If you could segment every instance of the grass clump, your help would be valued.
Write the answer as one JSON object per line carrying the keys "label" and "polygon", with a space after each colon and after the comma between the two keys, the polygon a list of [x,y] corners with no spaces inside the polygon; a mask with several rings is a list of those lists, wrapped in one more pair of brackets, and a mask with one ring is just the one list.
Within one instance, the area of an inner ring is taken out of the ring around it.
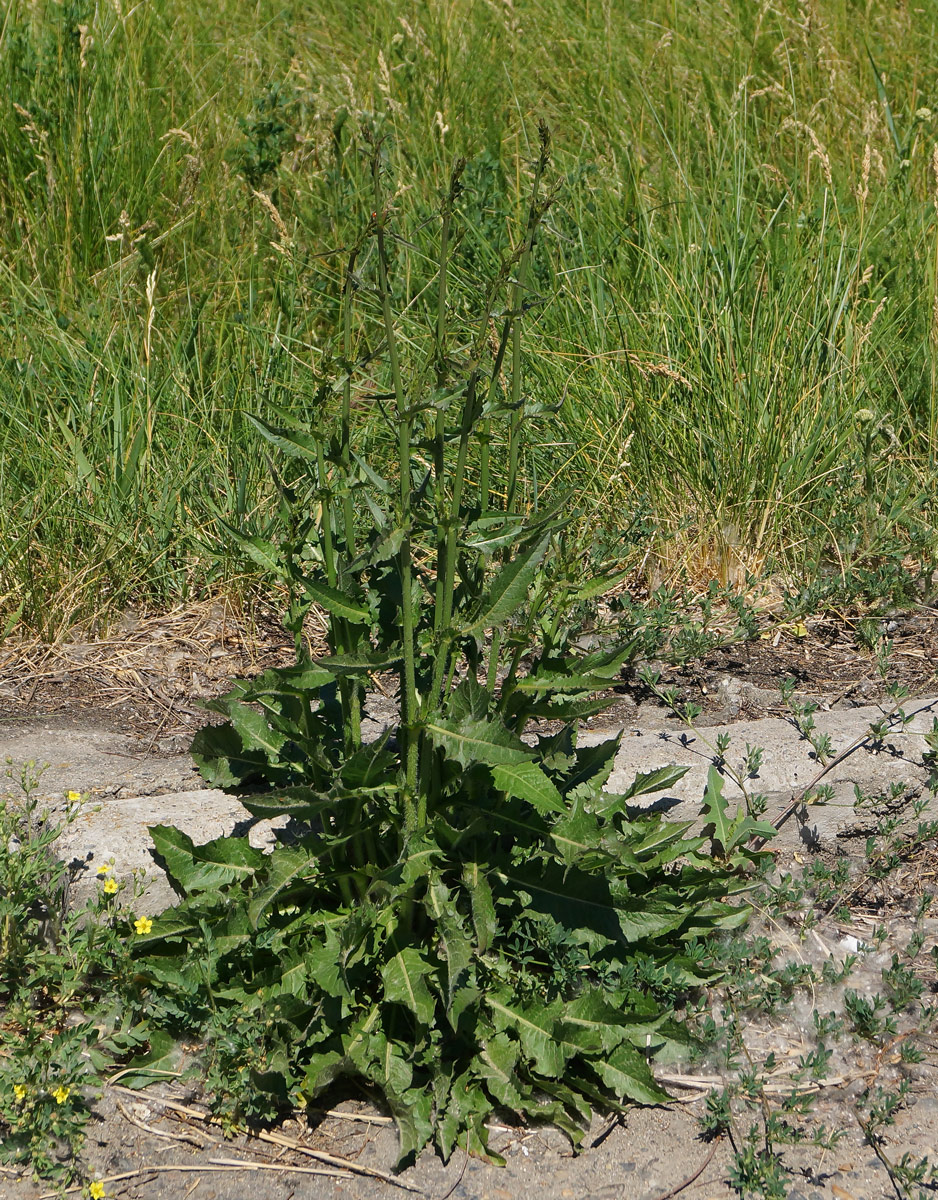
{"label": "grass clump", "polygon": [[[454,252],[469,282],[481,287],[526,204],[531,114],[550,118],[565,188],[540,231],[552,252],[534,263],[525,368],[537,396],[556,411],[519,463],[518,486],[528,501],[572,485],[587,496],[613,550],[651,583],[745,584],[747,574],[794,577],[824,604],[839,584],[908,590],[932,573],[936,431],[934,96],[926,90],[936,46],[926,7],[854,21],[842,0],[820,0],[808,21],[796,0],[756,9],[745,0],[678,7],[664,0],[615,15],[606,3],[529,0],[507,7],[450,0],[427,7],[319,4],[315,12],[163,4],[160,8],[44,2],[13,4],[0,32],[2,249],[0,404],[8,418],[0,435],[0,603],[4,620],[50,636],[137,603],[157,608],[211,587],[239,594],[260,569],[232,543],[219,555],[218,519],[262,533],[278,502],[245,417],[277,404],[304,420],[342,302],[347,251],[373,207],[369,172],[352,131],[375,114],[391,129],[401,231],[417,245],[454,155],[468,158],[461,209],[469,233]],[[397,275],[402,341],[420,337],[425,307],[405,273]],[[366,427],[381,465],[395,453],[376,422]]]}

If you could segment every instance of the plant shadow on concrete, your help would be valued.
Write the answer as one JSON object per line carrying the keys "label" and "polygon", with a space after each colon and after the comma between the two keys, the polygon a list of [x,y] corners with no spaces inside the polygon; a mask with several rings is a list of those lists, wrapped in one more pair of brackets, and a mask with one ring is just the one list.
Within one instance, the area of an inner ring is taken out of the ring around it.
{"label": "plant shadow on concrete", "polygon": [[[537,301],[528,284],[538,228],[551,203],[548,130],[542,125],[524,230],[469,313],[449,303],[450,267],[460,216],[462,163],[457,163],[437,217],[434,268],[393,222],[380,135],[364,134],[372,163],[375,212],[349,258],[337,346],[308,423],[281,411],[253,424],[283,458],[271,467],[282,498],[279,540],[231,532],[246,552],[289,585],[297,664],[241,683],[211,707],[227,720],[198,734],[193,751],[207,782],[234,791],[256,818],[289,818],[288,838],[266,855],[236,836],[197,846],[172,827],[153,827],[153,840],[181,901],[134,942],[158,1059],[172,1034],[203,1037],[216,1111],[233,1125],[270,1120],[347,1076],[388,1106],[397,1124],[402,1165],[431,1142],[446,1160],[458,1144],[488,1157],[486,1121],[499,1110],[558,1125],[578,1144],[594,1110],[666,1100],[649,1067],[652,1056],[686,1045],[689,1034],[673,1018],[675,998],[719,974],[700,939],[746,923],[752,832],[772,832],[744,817],[733,824],[718,789],[710,823],[723,837],[690,836],[690,825],[634,809],[635,797],[669,786],[685,769],[669,767],[638,778],[623,795],[605,791],[619,741],[578,747],[575,722],[604,708],[606,691],[633,650],[630,645],[576,652],[573,610],[613,582],[607,574],[584,580],[563,533],[572,511],[520,503],[522,431],[541,408],[522,394],[521,320]],[[380,406],[396,443],[397,479],[384,479],[359,451],[354,414],[364,402]],[[398,677],[400,723],[369,742],[362,734],[363,703],[371,675],[391,671]],[[331,653],[314,661],[305,650],[302,624],[312,602],[329,613]],[[423,344],[401,339],[394,306],[417,306],[434,297]],[[551,722],[550,731],[522,738],[532,722]]]}

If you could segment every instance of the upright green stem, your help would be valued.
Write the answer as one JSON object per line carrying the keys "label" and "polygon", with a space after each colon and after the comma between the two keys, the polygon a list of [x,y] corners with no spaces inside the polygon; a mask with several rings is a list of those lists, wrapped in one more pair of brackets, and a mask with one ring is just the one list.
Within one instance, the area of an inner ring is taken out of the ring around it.
{"label": "upright green stem", "polygon": [[[443,619],[440,626],[444,632],[449,629],[452,618],[455,577],[457,530],[461,509],[470,437],[477,423],[479,414],[478,387],[481,374],[480,364],[484,348],[486,335],[495,297],[504,277],[501,273],[488,298],[474,347],[472,368],[468,380],[454,476],[452,501],[449,515],[443,575]],[[510,316],[504,324],[489,383],[485,403],[490,402],[494,397],[510,330]],[[451,685],[443,682],[448,666],[449,646],[445,655],[438,653],[434,671],[431,694],[435,699]],[[486,430],[489,424],[486,420],[478,437],[483,443],[483,465],[487,462],[485,451],[487,445]],[[483,511],[487,506],[487,490],[483,492],[480,480]],[[452,680],[452,670],[447,673]]]}
{"label": "upright green stem", "polygon": [[[438,638],[444,627],[444,616],[446,611],[445,588],[449,542],[447,522],[445,433],[446,429],[446,413],[441,404],[436,415],[433,449],[434,463],[436,520],[438,533],[434,610],[434,632]],[[458,160],[452,171],[449,188],[441,206],[441,233],[439,257],[438,299],[435,353],[435,380],[438,391],[443,392],[449,373],[446,357],[447,347],[447,278],[450,232],[454,205],[459,193],[459,178],[465,165],[465,160]],[[424,739],[421,753],[420,776],[422,785],[417,804],[418,827],[422,826],[426,818],[426,807],[430,793],[436,794],[432,761],[435,751],[428,739]],[[450,650],[449,643],[443,644],[441,640],[436,647],[429,702],[435,705],[440,695],[440,688]]]}
{"label": "upright green stem", "polygon": [[512,337],[511,397],[512,413],[509,431],[509,459],[507,481],[506,511],[512,511],[516,497],[520,443],[520,428],[523,417],[521,401],[521,319],[529,264],[537,229],[544,212],[538,201],[541,180],[549,160],[550,143],[546,125],[542,122],[539,128],[541,150],[536,164],[523,251],[520,260],[511,305],[511,315],[513,320]]}
{"label": "upright green stem", "polygon": [[[446,308],[449,241],[453,209],[458,193],[459,177],[464,167],[464,160],[459,160],[454,167],[448,193],[442,205],[435,357],[436,387],[442,390],[445,386],[448,375],[446,360]],[[447,534],[445,518],[446,508],[445,485],[445,428],[446,414],[441,407],[436,416],[434,444],[435,501],[439,534],[437,546],[437,570],[434,611],[434,630],[438,634],[443,626],[444,605],[444,584],[446,577]]]}
{"label": "upright green stem", "polygon": [[[330,587],[335,587],[338,580],[338,569],[334,537],[334,515],[332,502],[328,493],[325,461],[322,442],[317,442],[317,471],[321,497],[321,541],[327,581]],[[344,716],[348,716],[348,720],[342,720],[347,753],[360,744],[360,715],[357,722],[352,720],[355,707],[353,696],[356,685],[348,679],[340,679],[338,687]],[[333,615],[331,622],[333,649],[335,653],[342,654],[349,650],[351,640],[348,621]]]}
{"label": "upright green stem", "polygon": [[[354,269],[358,251],[357,245],[351,252],[346,272],[343,301],[343,350],[345,375],[343,390],[340,435],[340,460],[343,470],[343,480],[348,483],[350,472],[352,361],[352,301]],[[343,503],[344,535],[348,555],[351,560],[356,554],[355,542],[354,513],[350,488],[346,487]]]}
{"label": "upright green stem", "polygon": [[[340,461],[345,492],[342,500],[344,541],[348,562],[355,558],[356,548],[354,513],[350,484],[351,465],[350,452],[351,435],[352,345],[352,299],[355,261],[358,253],[357,245],[351,252],[346,272],[343,302],[343,350],[345,377],[344,381],[340,430]],[[343,704],[348,714],[347,726],[352,749],[361,746],[361,688],[358,681],[347,679],[342,681],[341,687]],[[346,631],[350,636],[351,630],[346,625]]]}
{"label": "upright green stem", "polygon": [[403,752],[405,765],[404,802],[406,831],[410,832],[418,826],[418,815],[414,804],[417,792],[418,758],[415,622],[410,528],[411,518],[411,443],[412,419],[409,413],[402,381],[391,307],[387,271],[387,256],[384,229],[386,216],[382,207],[379,157],[376,151],[373,161],[373,173],[376,201],[375,227],[377,240],[379,288],[394,391],[398,415],[398,452],[400,479],[400,506],[403,540],[398,556],[402,595],[402,631],[403,659],[400,677]]}
{"label": "upright green stem", "polygon": [[[481,444],[479,498],[483,512],[489,507],[490,479],[490,421],[486,418],[478,429],[479,416],[484,407],[479,401],[478,391],[487,333],[495,299],[513,262],[519,263],[508,314],[503,324],[502,333],[489,380],[485,404],[494,399],[510,332],[516,327],[521,307],[524,284],[536,230],[547,206],[538,202],[540,184],[549,159],[549,134],[543,122],[540,129],[541,152],[537,162],[525,236],[521,249],[503,267],[489,295],[473,350],[473,363],[468,380],[454,474],[451,507],[448,515],[445,553],[438,562],[437,596],[440,596],[440,578],[442,578],[442,619],[437,626],[444,636],[451,626],[455,580],[457,525],[459,521],[470,437],[475,429]],[[449,669],[451,654],[448,645],[445,654],[438,653],[433,674],[431,695],[437,700],[446,677],[453,678]],[[513,468],[509,472],[508,509],[513,502],[517,472],[519,412],[513,423]],[[518,343],[513,369],[512,396],[520,411],[520,343]]]}
{"label": "upright green stem", "polygon": [[333,536],[333,516],[331,499],[328,494],[326,469],[322,443],[317,442],[317,472],[321,503],[321,537],[323,553],[323,561],[329,586],[335,588],[337,577]]}

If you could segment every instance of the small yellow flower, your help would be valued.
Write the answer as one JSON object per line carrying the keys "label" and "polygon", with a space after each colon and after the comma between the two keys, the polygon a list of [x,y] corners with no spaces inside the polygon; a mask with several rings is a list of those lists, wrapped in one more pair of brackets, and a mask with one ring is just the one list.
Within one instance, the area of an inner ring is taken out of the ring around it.
{"label": "small yellow flower", "polygon": [[50,1093],[57,1103],[61,1105],[67,1100],[70,1094],[70,1088],[62,1085],[60,1085]]}
{"label": "small yellow flower", "polygon": [[116,880],[112,878],[107,878],[103,885],[103,892],[108,895],[112,895],[118,892],[119,886]]}
{"label": "small yellow flower", "polygon": [[67,800],[72,803],[77,802],[81,800],[81,793],[70,789],[67,793]]}
{"label": "small yellow flower", "polygon": [[153,923],[151,919],[144,916],[135,920],[134,925],[134,929],[138,935],[142,935],[149,934],[152,929]]}
{"label": "small yellow flower", "polygon": [[15,1098],[17,1102],[22,1102],[26,1097],[28,1090],[27,1085],[20,1083],[19,1084],[15,1084],[13,1089]]}
{"label": "small yellow flower", "polygon": [[99,877],[108,875],[112,869],[112,865],[109,863],[105,863],[98,867],[96,872]]}
{"label": "small yellow flower", "polygon": [[105,1196],[105,1191],[104,1184],[99,1181],[93,1181],[90,1186],[89,1193],[91,1200],[102,1200]]}

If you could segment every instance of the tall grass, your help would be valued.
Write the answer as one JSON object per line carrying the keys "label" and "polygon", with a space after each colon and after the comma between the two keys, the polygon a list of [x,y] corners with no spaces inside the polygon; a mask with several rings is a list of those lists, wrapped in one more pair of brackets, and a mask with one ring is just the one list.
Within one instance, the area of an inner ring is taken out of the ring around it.
{"label": "tall grass", "polygon": [[[929,549],[938,436],[938,94],[933,83],[938,17],[929,6],[864,6],[848,0],[602,3],[595,0],[433,0],[429,3],[200,4],[10,0],[0,31],[0,628],[15,618],[46,635],[133,602],[155,606],[214,588],[238,589],[251,568],[224,545],[216,519],[263,533],[273,503],[265,460],[242,415],[277,405],[310,412],[327,356],[341,356],[342,263],[371,209],[371,183],[357,130],[365,123],[387,131],[399,190],[392,203],[400,343],[406,360],[409,316],[421,323],[435,300],[425,245],[453,158],[468,157],[461,220],[471,232],[456,254],[448,302],[464,306],[518,229],[536,150],[530,143],[537,116],[550,121],[562,183],[528,287],[524,357],[530,395],[547,405],[548,447],[520,460],[525,502],[574,485],[608,550],[644,563],[651,578],[741,579],[746,572],[843,570]],[[352,402],[373,407],[372,438],[394,444],[377,402],[363,395]],[[509,448],[493,445],[493,487]]]}

